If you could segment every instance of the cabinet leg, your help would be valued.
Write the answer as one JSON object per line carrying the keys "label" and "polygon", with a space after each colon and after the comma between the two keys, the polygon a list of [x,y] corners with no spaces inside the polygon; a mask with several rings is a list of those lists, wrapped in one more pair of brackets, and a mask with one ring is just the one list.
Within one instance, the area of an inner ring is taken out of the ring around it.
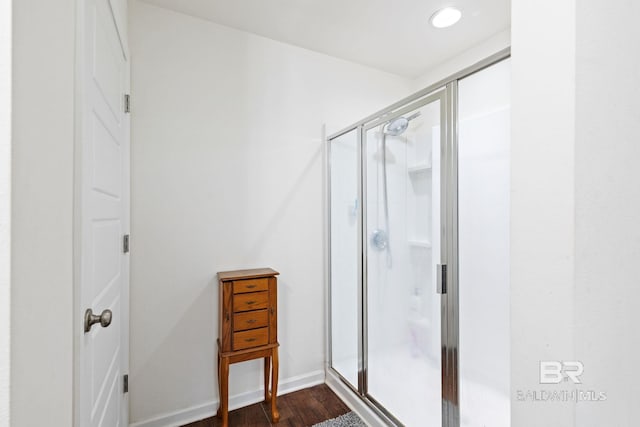
{"label": "cabinet leg", "polygon": [[278,348],[274,347],[272,353],[272,357],[271,390],[271,412],[272,422],[275,423],[279,422],[280,416],[277,407],[277,393],[278,381],[279,369]]}
{"label": "cabinet leg", "polygon": [[269,402],[271,397],[270,392],[270,384],[269,384],[271,365],[270,361],[270,357],[265,357],[264,360],[264,384],[265,402]]}
{"label": "cabinet leg", "polygon": [[217,365],[217,379],[219,395],[219,404],[218,409],[216,415],[216,417],[221,417],[222,413],[221,409],[222,405],[222,401],[221,397],[222,395],[222,391],[221,362],[221,358],[220,353],[218,350]]}
{"label": "cabinet leg", "polygon": [[222,421],[221,426],[224,427],[228,427],[228,387],[229,365],[229,359],[226,357],[221,357],[221,379],[220,383],[221,387],[220,404],[220,408]]}

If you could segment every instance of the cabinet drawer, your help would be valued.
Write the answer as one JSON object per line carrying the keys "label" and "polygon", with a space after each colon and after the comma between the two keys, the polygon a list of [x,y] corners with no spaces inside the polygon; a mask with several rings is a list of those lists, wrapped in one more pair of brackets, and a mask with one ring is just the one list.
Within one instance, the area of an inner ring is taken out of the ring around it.
{"label": "cabinet drawer", "polygon": [[238,294],[233,296],[233,312],[242,312],[252,310],[266,309],[268,306],[268,294],[267,290],[262,292],[257,292]]}
{"label": "cabinet drawer", "polygon": [[268,278],[261,278],[257,279],[251,279],[235,281],[233,283],[233,293],[235,294],[251,292],[264,291],[268,290]]}
{"label": "cabinet drawer", "polygon": [[268,310],[257,310],[255,311],[249,311],[237,314],[234,314],[233,327],[234,331],[240,331],[265,327],[268,325]]}
{"label": "cabinet drawer", "polygon": [[255,329],[239,332],[233,333],[233,349],[234,351],[265,345],[268,343],[268,328],[261,328],[259,329]]}

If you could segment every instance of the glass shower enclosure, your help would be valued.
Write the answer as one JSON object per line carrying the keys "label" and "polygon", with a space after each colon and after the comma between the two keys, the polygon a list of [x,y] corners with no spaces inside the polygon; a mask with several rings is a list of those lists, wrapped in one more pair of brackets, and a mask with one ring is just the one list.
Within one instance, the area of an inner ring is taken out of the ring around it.
{"label": "glass shower enclosure", "polygon": [[[382,419],[390,425],[423,426],[460,426],[459,380],[458,215],[458,81],[473,70],[467,70],[458,76],[397,103],[327,138],[329,243],[329,365],[332,372]],[[509,55],[507,51],[476,65],[475,71],[488,67]]]}

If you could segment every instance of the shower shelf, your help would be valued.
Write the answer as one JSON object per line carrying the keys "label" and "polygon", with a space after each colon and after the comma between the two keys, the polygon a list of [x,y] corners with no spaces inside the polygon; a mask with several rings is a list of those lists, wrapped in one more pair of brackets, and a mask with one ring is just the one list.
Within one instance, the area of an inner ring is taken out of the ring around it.
{"label": "shower shelf", "polygon": [[420,240],[412,239],[414,240],[409,240],[408,242],[410,246],[424,248],[431,248],[431,242],[430,242],[426,240]]}
{"label": "shower shelf", "polygon": [[407,168],[408,172],[410,175],[422,173],[431,171],[432,166],[430,165],[432,164],[428,164],[424,163],[426,164],[420,164]]}

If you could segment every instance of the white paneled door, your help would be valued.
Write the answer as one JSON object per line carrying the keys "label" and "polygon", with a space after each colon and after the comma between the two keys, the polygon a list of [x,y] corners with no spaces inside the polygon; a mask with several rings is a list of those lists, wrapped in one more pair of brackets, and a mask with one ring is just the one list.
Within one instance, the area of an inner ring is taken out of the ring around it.
{"label": "white paneled door", "polygon": [[124,242],[129,226],[129,130],[128,101],[129,65],[121,2],[113,0],[79,0],[78,73],[78,129],[76,191],[76,250],[78,310],[76,376],[76,425],[84,427],[103,426],[128,426],[128,402],[124,378],[128,369],[128,311],[129,261]]}

